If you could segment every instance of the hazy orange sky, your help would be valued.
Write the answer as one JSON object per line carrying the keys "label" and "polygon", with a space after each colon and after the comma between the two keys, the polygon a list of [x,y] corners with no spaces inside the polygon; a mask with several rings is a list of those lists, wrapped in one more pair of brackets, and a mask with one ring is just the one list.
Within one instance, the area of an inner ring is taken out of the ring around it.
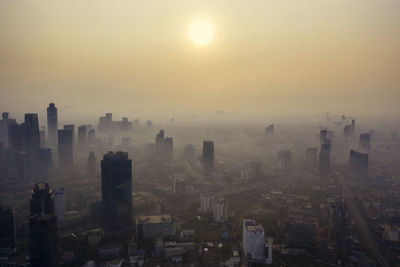
{"label": "hazy orange sky", "polygon": [[[69,107],[79,113],[100,114],[109,111],[116,113],[177,112],[213,112],[217,110],[257,113],[280,112],[298,114],[331,112],[359,114],[365,112],[400,115],[400,0],[263,0],[257,1],[227,0],[223,1],[153,0],[140,1],[126,0],[114,1],[92,0],[82,1],[24,0],[0,0],[0,109],[16,113],[43,111],[52,100],[60,107]],[[190,40],[188,31],[191,24],[198,19],[208,20],[214,25],[215,33],[213,41],[208,46],[197,46]]]}

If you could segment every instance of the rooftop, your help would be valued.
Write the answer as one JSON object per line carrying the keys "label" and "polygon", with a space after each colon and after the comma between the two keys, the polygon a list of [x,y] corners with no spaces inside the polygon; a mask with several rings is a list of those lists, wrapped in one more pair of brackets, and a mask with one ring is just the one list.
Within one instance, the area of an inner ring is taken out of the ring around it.
{"label": "rooftop", "polygon": [[145,216],[141,216],[137,218],[137,223],[146,224],[164,223],[168,223],[172,222],[172,219],[170,215],[169,214],[165,214],[163,215]]}

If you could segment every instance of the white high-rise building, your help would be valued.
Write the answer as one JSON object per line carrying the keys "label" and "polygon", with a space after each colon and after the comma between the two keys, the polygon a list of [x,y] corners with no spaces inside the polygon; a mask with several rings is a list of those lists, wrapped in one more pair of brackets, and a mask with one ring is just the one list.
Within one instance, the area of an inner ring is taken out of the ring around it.
{"label": "white high-rise building", "polygon": [[225,223],[228,219],[228,201],[224,200],[226,199],[221,198],[216,201],[215,202],[213,206],[213,215],[214,221],[221,223]]}
{"label": "white high-rise building", "polygon": [[65,188],[61,188],[56,190],[55,189],[54,195],[55,199],[54,197],[55,203],[54,201],[55,207],[55,214],[57,217],[57,221],[59,222],[63,222],[65,218],[66,206],[66,190]]}
{"label": "white high-rise building", "polygon": [[209,214],[213,212],[214,200],[214,194],[211,192],[202,192],[200,195],[200,207],[199,211],[202,213],[207,213]]}
{"label": "white high-rise building", "polygon": [[[249,219],[243,219],[243,244],[244,254],[248,262],[264,262],[269,264],[272,263],[272,239],[268,241],[267,246],[265,243],[265,233],[262,225],[255,222],[255,220]],[[267,256],[266,253],[266,248],[267,250]]]}

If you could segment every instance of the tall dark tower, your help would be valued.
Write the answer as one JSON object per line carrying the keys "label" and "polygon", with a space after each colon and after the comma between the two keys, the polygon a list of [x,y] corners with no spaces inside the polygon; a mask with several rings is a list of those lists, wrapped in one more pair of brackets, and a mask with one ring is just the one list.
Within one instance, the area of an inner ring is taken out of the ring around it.
{"label": "tall dark tower", "polygon": [[48,142],[52,148],[57,146],[57,142],[58,116],[58,111],[54,103],[50,103],[48,108],[47,109],[47,122],[48,138]]}
{"label": "tall dark tower", "polygon": [[329,177],[330,167],[331,143],[330,145],[330,142],[328,142],[321,145],[321,149],[319,155],[319,170],[321,182],[321,185],[325,186]]}
{"label": "tall dark tower", "polygon": [[49,267],[58,266],[57,253],[58,255],[58,246],[57,223],[57,218],[54,214],[44,215],[39,215],[30,216],[29,222],[30,234],[30,267]]}
{"label": "tall dark tower", "polygon": [[124,152],[109,153],[105,154],[101,163],[102,193],[102,199],[104,211],[104,228],[109,231],[114,232],[129,232],[132,227],[132,168],[131,161],[128,157],[128,153]]}
{"label": "tall dark tower", "polygon": [[88,134],[87,127],[86,125],[82,125],[78,127],[78,150],[83,153],[85,153],[87,149],[88,141]]}
{"label": "tall dark tower", "polygon": [[15,221],[14,210],[11,208],[7,208],[0,206],[0,248],[15,248],[15,242],[16,236]]}
{"label": "tall dark tower", "polygon": [[23,124],[19,124],[14,122],[9,125],[8,128],[9,146],[10,150],[14,151],[18,151],[23,150],[23,137],[24,133],[23,128],[24,130]]}
{"label": "tall dark tower", "polygon": [[30,198],[30,214],[31,216],[41,214],[54,214],[54,196],[49,184],[42,182],[41,183],[37,183],[34,187]]}
{"label": "tall dark tower", "polygon": [[355,151],[351,150],[350,152],[349,167],[350,173],[355,176],[362,177],[366,177],[368,172],[368,154],[362,153]]}
{"label": "tall dark tower", "polygon": [[203,167],[205,172],[209,172],[214,170],[214,142],[212,141],[203,141]]}
{"label": "tall dark tower", "polygon": [[24,145],[26,149],[37,148],[41,147],[40,146],[40,133],[39,128],[38,115],[34,113],[27,113],[29,114],[25,114],[24,129]]}
{"label": "tall dark tower", "polygon": [[67,169],[72,168],[73,164],[73,132],[70,130],[58,130],[58,134],[59,164],[62,168],[66,168]]}

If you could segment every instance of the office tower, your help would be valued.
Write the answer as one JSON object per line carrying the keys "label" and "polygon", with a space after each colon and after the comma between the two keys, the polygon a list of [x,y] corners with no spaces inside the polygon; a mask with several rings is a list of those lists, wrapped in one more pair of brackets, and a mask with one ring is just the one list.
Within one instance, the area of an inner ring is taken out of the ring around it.
{"label": "office tower", "polygon": [[94,153],[95,152],[90,152],[88,157],[87,168],[88,175],[93,176],[95,176],[97,173],[97,159]]}
{"label": "office tower", "polygon": [[309,147],[311,148],[307,148],[305,154],[305,158],[308,164],[312,165],[316,165],[318,158],[318,148],[316,147]]}
{"label": "office tower", "polygon": [[13,123],[12,122],[9,126],[9,133],[8,131],[9,137],[9,149],[15,151],[19,151],[24,149],[23,144],[24,129],[23,124]]}
{"label": "office tower", "polygon": [[168,213],[163,215],[155,216],[140,216],[136,218],[136,231],[138,241],[149,240],[154,240],[172,236],[173,235],[173,231],[172,218]]}
{"label": "office tower", "polygon": [[45,148],[46,146],[46,140],[45,142],[46,138],[45,132],[46,131],[42,130],[39,132],[40,140],[40,146],[41,148]]}
{"label": "office tower", "polygon": [[88,143],[89,145],[93,145],[97,142],[96,141],[95,129],[90,129],[88,132]]}
{"label": "office tower", "polygon": [[289,248],[315,250],[316,246],[316,239],[317,231],[316,222],[312,220],[301,219],[296,217],[289,217],[287,222],[285,225],[285,235],[284,242],[286,247]]}
{"label": "office tower", "polygon": [[202,156],[203,162],[203,167],[205,172],[208,173],[213,171],[214,169],[214,142],[212,141],[203,141],[203,158]]}
{"label": "office tower", "polygon": [[68,125],[64,125],[63,128],[64,130],[68,130],[72,132],[72,141],[73,145],[75,142],[75,125],[73,124],[66,124]]}
{"label": "office tower", "polygon": [[8,208],[0,206],[0,249],[3,248],[15,248],[16,233],[15,222],[15,218],[14,211],[13,209],[8,207]]}
{"label": "office tower", "polygon": [[325,141],[328,137],[327,138],[328,132],[326,129],[324,129],[320,131],[320,142],[321,144],[325,142]]}
{"label": "office tower", "polygon": [[78,127],[78,150],[83,153],[86,153],[88,142],[88,136],[87,127],[86,125],[82,125]]}
{"label": "office tower", "polygon": [[200,195],[200,207],[199,212],[203,213],[207,213],[209,214],[213,212],[214,198],[215,200],[214,194],[211,192],[201,192]]}
{"label": "office tower", "polygon": [[249,263],[256,262],[262,262],[266,260],[265,253],[265,233],[262,225],[255,222],[255,220],[249,219],[243,219],[243,227],[242,236],[243,242],[242,244],[245,257]]}
{"label": "office tower", "polygon": [[158,156],[162,154],[163,154],[164,148],[164,141],[165,135],[164,130],[160,130],[158,134],[156,134],[155,143],[155,151]]}
{"label": "office tower", "polygon": [[53,214],[45,215],[39,214],[30,217],[29,221],[30,235],[30,267],[51,267],[58,266],[58,262],[57,258],[58,250],[57,222],[57,217]]}
{"label": "office tower", "polygon": [[59,164],[61,168],[67,169],[72,168],[73,164],[73,133],[71,130],[67,130],[63,129],[65,130],[58,130],[58,140]]}
{"label": "office tower", "polygon": [[265,131],[266,134],[269,135],[274,133],[274,124],[270,124],[269,126],[266,126]]}
{"label": "office tower", "polygon": [[183,154],[183,158],[184,160],[189,162],[190,163],[194,163],[196,159],[195,152],[195,146],[193,145],[187,145],[184,147]]}
{"label": "office tower", "polygon": [[67,206],[66,201],[66,190],[65,188],[61,188],[54,191],[54,202],[55,214],[57,217],[57,221],[59,222],[63,222],[65,219],[65,214]]}
{"label": "office tower", "polygon": [[124,152],[110,152],[105,154],[101,163],[102,193],[102,199],[104,210],[104,229],[111,231],[130,231],[132,226],[132,168],[131,161],[128,157],[128,153]]}
{"label": "office tower", "polygon": [[9,147],[9,125],[15,123],[15,119],[10,119],[9,117],[9,113],[5,112],[2,113],[2,118],[0,121],[0,143],[3,143],[5,149],[8,149]]}
{"label": "office tower", "polygon": [[25,149],[29,149],[36,148],[40,147],[40,137],[39,128],[38,115],[34,113],[27,113],[29,114],[25,114],[24,129],[24,137],[23,135],[24,141],[24,145]]}
{"label": "office tower", "polygon": [[165,162],[169,161],[173,159],[173,138],[165,138],[164,130],[160,130],[155,139],[155,147],[156,157],[161,160]]}
{"label": "office tower", "polygon": [[30,214],[31,216],[39,214],[54,214],[54,196],[49,184],[42,182],[41,183],[37,183],[34,187],[30,197]]}
{"label": "office tower", "polygon": [[173,182],[173,193],[178,196],[183,196],[185,194],[186,186],[185,180],[184,177],[174,177]]}
{"label": "office tower", "polygon": [[329,180],[330,166],[330,161],[331,149],[329,141],[328,143],[321,144],[321,149],[319,155],[319,169],[321,184],[325,186],[327,183],[328,178]]}
{"label": "office tower", "polygon": [[228,219],[228,201],[223,198],[220,198],[216,200],[213,206],[213,218],[215,222],[221,223],[225,223]]}
{"label": "office tower", "polygon": [[360,152],[364,153],[368,153],[370,148],[371,137],[369,133],[362,133],[364,134],[360,134],[359,147]]}
{"label": "office tower", "polygon": [[58,111],[54,103],[50,103],[48,108],[47,106],[47,122],[48,138],[48,142],[51,147],[56,147],[58,142],[57,143],[58,134],[57,136],[58,122]]}
{"label": "office tower", "polygon": [[368,154],[365,154],[361,153],[351,150],[350,153],[349,167],[350,171],[351,174],[357,176],[361,177],[365,177],[367,176],[368,168]]}
{"label": "office tower", "polygon": [[355,131],[355,121],[356,120],[352,119],[351,128],[351,133],[353,134]]}
{"label": "office tower", "polygon": [[283,150],[278,152],[278,169],[283,170],[289,168],[289,167],[291,163],[291,152],[288,150]]}
{"label": "office tower", "polygon": [[6,152],[4,148],[4,144],[2,143],[0,143],[0,182],[1,182],[8,177],[8,166],[7,161]]}

